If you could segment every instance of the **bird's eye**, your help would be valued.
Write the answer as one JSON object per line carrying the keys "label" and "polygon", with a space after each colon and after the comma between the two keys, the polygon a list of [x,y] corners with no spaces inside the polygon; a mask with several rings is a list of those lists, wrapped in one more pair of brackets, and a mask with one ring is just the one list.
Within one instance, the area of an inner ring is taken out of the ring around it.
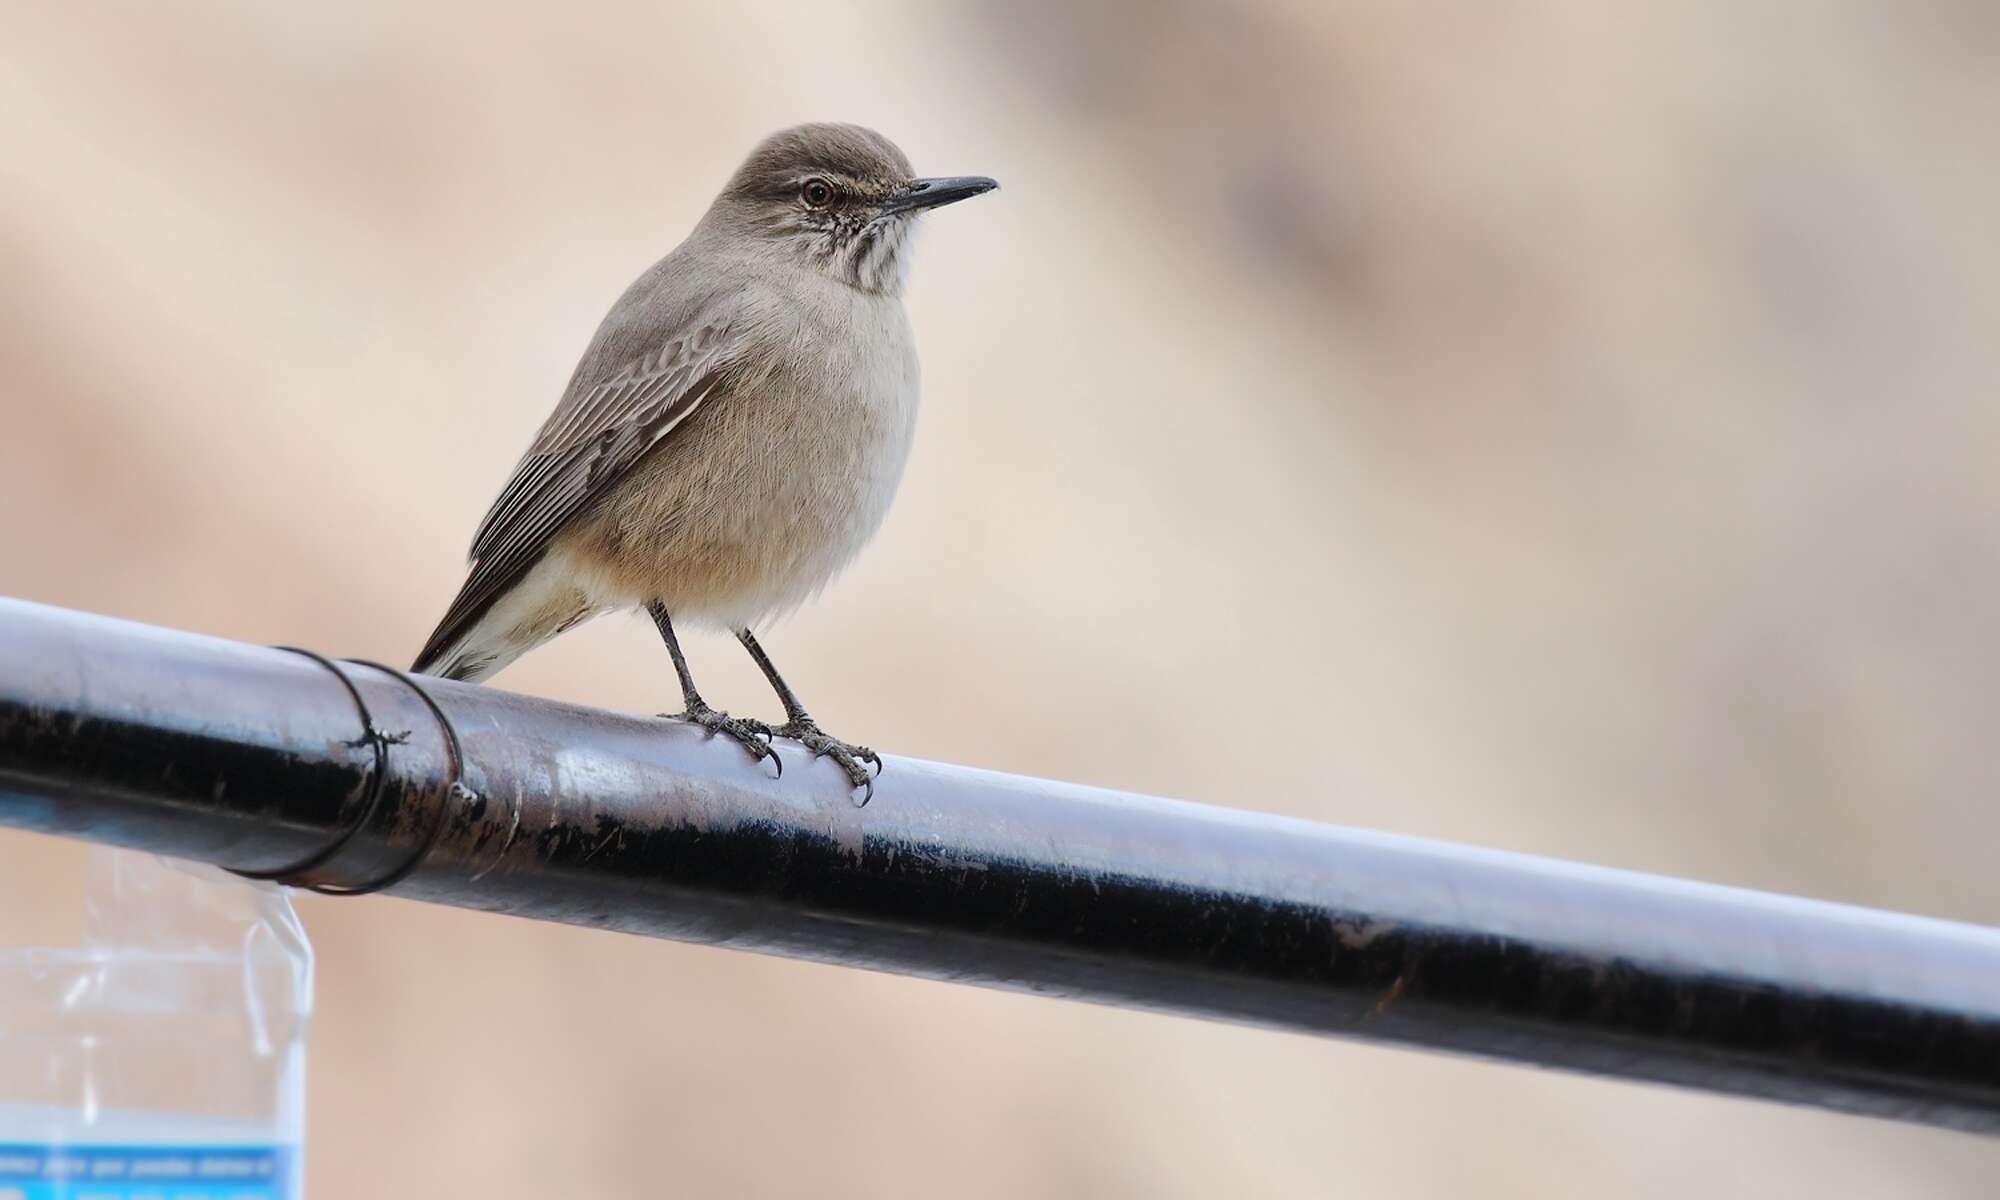
{"label": "bird's eye", "polygon": [[826,207],[832,199],[832,189],[826,181],[815,178],[807,181],[802,185],[800,194],[802,200],[809,208],[818,209]]}

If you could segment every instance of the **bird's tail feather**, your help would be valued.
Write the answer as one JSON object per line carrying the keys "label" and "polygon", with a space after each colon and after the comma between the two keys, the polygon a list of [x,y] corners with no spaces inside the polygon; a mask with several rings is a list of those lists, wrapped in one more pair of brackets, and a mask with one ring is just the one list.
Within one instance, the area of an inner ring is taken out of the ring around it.
{"label": "bird's tail feather", "polygon": [[417,657],[411,669],[418,674],[479,683],[540,644],[581,623],[603,610],[544,560],[504,590],[474,599],[471,580]]}
{"label": "bird's tail feather", "polygon": [[509,647],[503,640],[481,635],[483,631],[476,627],[459,640],[433,647],[429,645],[410,667],[413,673],[466,682],[480,682],[510,663],[531,646]]}

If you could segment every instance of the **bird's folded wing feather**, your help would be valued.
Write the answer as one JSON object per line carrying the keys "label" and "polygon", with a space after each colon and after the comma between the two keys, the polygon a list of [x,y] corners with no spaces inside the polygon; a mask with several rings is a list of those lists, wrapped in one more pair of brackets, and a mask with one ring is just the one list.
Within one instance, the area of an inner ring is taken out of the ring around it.
{"label": "bird's folded wing feather", "polygon": [[634,360],[597,383],[573,390],[547,421],[477,529],[470,551],[471,575],[418,661],[428,663],[451,648],[493,603],[540,559],[553,536],[573,517],[683,423],[712,392],[735,347],[729,323],[719,321],[699,327]]}

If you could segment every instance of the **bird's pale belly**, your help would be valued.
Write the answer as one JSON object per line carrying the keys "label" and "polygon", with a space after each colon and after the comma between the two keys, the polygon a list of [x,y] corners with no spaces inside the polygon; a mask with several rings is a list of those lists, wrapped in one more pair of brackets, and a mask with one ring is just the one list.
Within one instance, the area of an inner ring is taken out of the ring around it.
{"label": "bird's pale belly", "polygon": [[593,608],[619,608],[661,600],[676,619],[743,629],[785,614],[813,596],[846,565],[881,524],[900,480],[913,433],[917,387],[913,371],[819,394],[817,403],[803,405],[780,377],[709,398],[678,436],[643,461],[582,519],[563,547],[576,562]]}

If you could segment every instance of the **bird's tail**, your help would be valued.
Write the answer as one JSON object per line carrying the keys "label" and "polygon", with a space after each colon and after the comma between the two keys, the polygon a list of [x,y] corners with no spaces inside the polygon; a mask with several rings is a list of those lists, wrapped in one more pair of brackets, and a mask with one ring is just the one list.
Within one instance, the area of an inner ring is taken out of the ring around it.
{"label": "bird's tail", "polygon": [[496,591],[481,587],[477,575],[470,578],[410,668],[416,673],[469,682],[481,682],[528,651],[603,611],[545,558],[508,587]]}
{"label": "bird's tail", "polygon": [[469,682],[481,682],[527,650],[526,646],[507,654],[506,640],[495,636],[496,631],[481,628],[486,622],[477,620],[471,628],[457,629],[448,622],[439,626],[411,666],[411,670],[418,674]]}
{"label": "bird's tail", "polygon": [[478,683],[495,673],[519,654],[505,655],[482,652],[477,648],[469,647],[461,653],[454,648],[445,653],[417,659],[410,668],[413,673],[451,680]]}

